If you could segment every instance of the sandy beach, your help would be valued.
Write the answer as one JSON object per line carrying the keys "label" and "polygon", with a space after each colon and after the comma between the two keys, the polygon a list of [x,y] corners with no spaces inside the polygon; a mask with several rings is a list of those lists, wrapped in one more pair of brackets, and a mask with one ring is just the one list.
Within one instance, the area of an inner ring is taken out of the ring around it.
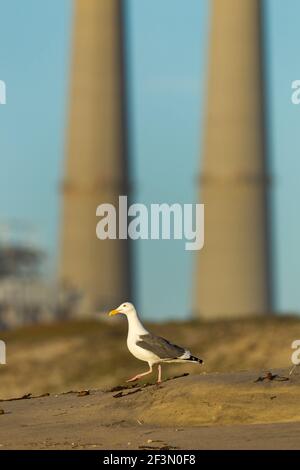
{"label": "sandy beach", "polygon": [[260,371],[245,371],[233,373],[214,373],[199,375],[190,375],[168,380],[159,385],[134,385],[127,388],[117,387],[111,390],[70,391],[66,393],[52,394],[42,397],[28,396],[22,399],[12,399],[0,402],[0,409],[4,411],[0,416],[0,449],[186,449],[298,449],[300,444],[300,376],[299,372],[289,377],[287,369],[272,371],[272,377],[268,378]]}

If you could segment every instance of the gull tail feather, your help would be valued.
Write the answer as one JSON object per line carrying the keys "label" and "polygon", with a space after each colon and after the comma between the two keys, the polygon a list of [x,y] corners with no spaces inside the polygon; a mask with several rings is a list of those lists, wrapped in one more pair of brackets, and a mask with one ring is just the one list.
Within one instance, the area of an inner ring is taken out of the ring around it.
{"label": "gull tail feather", "polygon": [[203,360],[199,358],[192,355],[189,355],[191,356],[185,359],[188,362],[196,362],[200,364],[203,364],[204,362]]}

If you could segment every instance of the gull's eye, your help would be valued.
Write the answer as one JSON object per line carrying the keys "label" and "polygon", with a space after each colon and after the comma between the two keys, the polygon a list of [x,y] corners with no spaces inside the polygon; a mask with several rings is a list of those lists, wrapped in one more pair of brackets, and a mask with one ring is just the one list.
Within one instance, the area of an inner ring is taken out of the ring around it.
{"label": "gull's eye", "polygon": [[126,304],[123,304],[123,307],[126,307]]}

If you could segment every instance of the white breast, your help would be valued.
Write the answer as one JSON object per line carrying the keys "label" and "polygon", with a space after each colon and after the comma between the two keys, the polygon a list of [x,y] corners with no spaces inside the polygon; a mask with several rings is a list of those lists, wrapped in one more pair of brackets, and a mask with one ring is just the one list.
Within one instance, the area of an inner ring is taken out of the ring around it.
{"label": "white breast", "polygon": [[154,363],[158,361],[159,359],[155,354],[136,345],[136,341],[139,339],[135,337],[134,338],[129,335],[128,336],[127,341],[127,345],[129,350],[137,359],[148,362]]}
{"label": "white breast", "polygon": [[128,322],[128,328],[127,345],[130,352],[138,359],[144,361],[149,362],[153,364],[159,362],[159,358],[155,354],[150,351],[144,349],[136,344],[139,340],[141,335],[144,335],[149,333],[142,324],[134,308],[127,316]]}

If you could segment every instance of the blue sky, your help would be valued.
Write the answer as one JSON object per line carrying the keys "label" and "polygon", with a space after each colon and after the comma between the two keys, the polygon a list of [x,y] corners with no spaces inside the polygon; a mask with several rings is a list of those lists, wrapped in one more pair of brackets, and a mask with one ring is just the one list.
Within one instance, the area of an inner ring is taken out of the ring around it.
{"label": "blue sky", "polygon": [[[5,80],[7,87],[7,105],[0,107],[0,223],[8,221],[24,221],[28,226],[22,236],[35,239],[49,254],[48,266],[51,273],[55,270],[59,229],[59,188],[62,177],[69,63],[72,0],[0,0],[0,80]],[[141,202],[194,202],[197,194],[197,174],[200,168],[201,142],[209,12],[209,0],[127,0],[128,70],[132,177],[136,201]],[[299,146],[300,106],[291,105],[291,81],[300,78],[300,61],[298,52],[300,7],[299,0],[267,0],[266,6],[267,85],[270,150],[270,168],[273,178],[272,195],[276,306],[281,311],[300,311],[300,252],[298,248],[300,229],[298,202],[300,198],[300,169]],[[191,307],[193,254],[184,250],[184,242],[144,241],[136,243],[136,283],[139,292],[138,303],[145,316],[160,318],[185,318]]]}

